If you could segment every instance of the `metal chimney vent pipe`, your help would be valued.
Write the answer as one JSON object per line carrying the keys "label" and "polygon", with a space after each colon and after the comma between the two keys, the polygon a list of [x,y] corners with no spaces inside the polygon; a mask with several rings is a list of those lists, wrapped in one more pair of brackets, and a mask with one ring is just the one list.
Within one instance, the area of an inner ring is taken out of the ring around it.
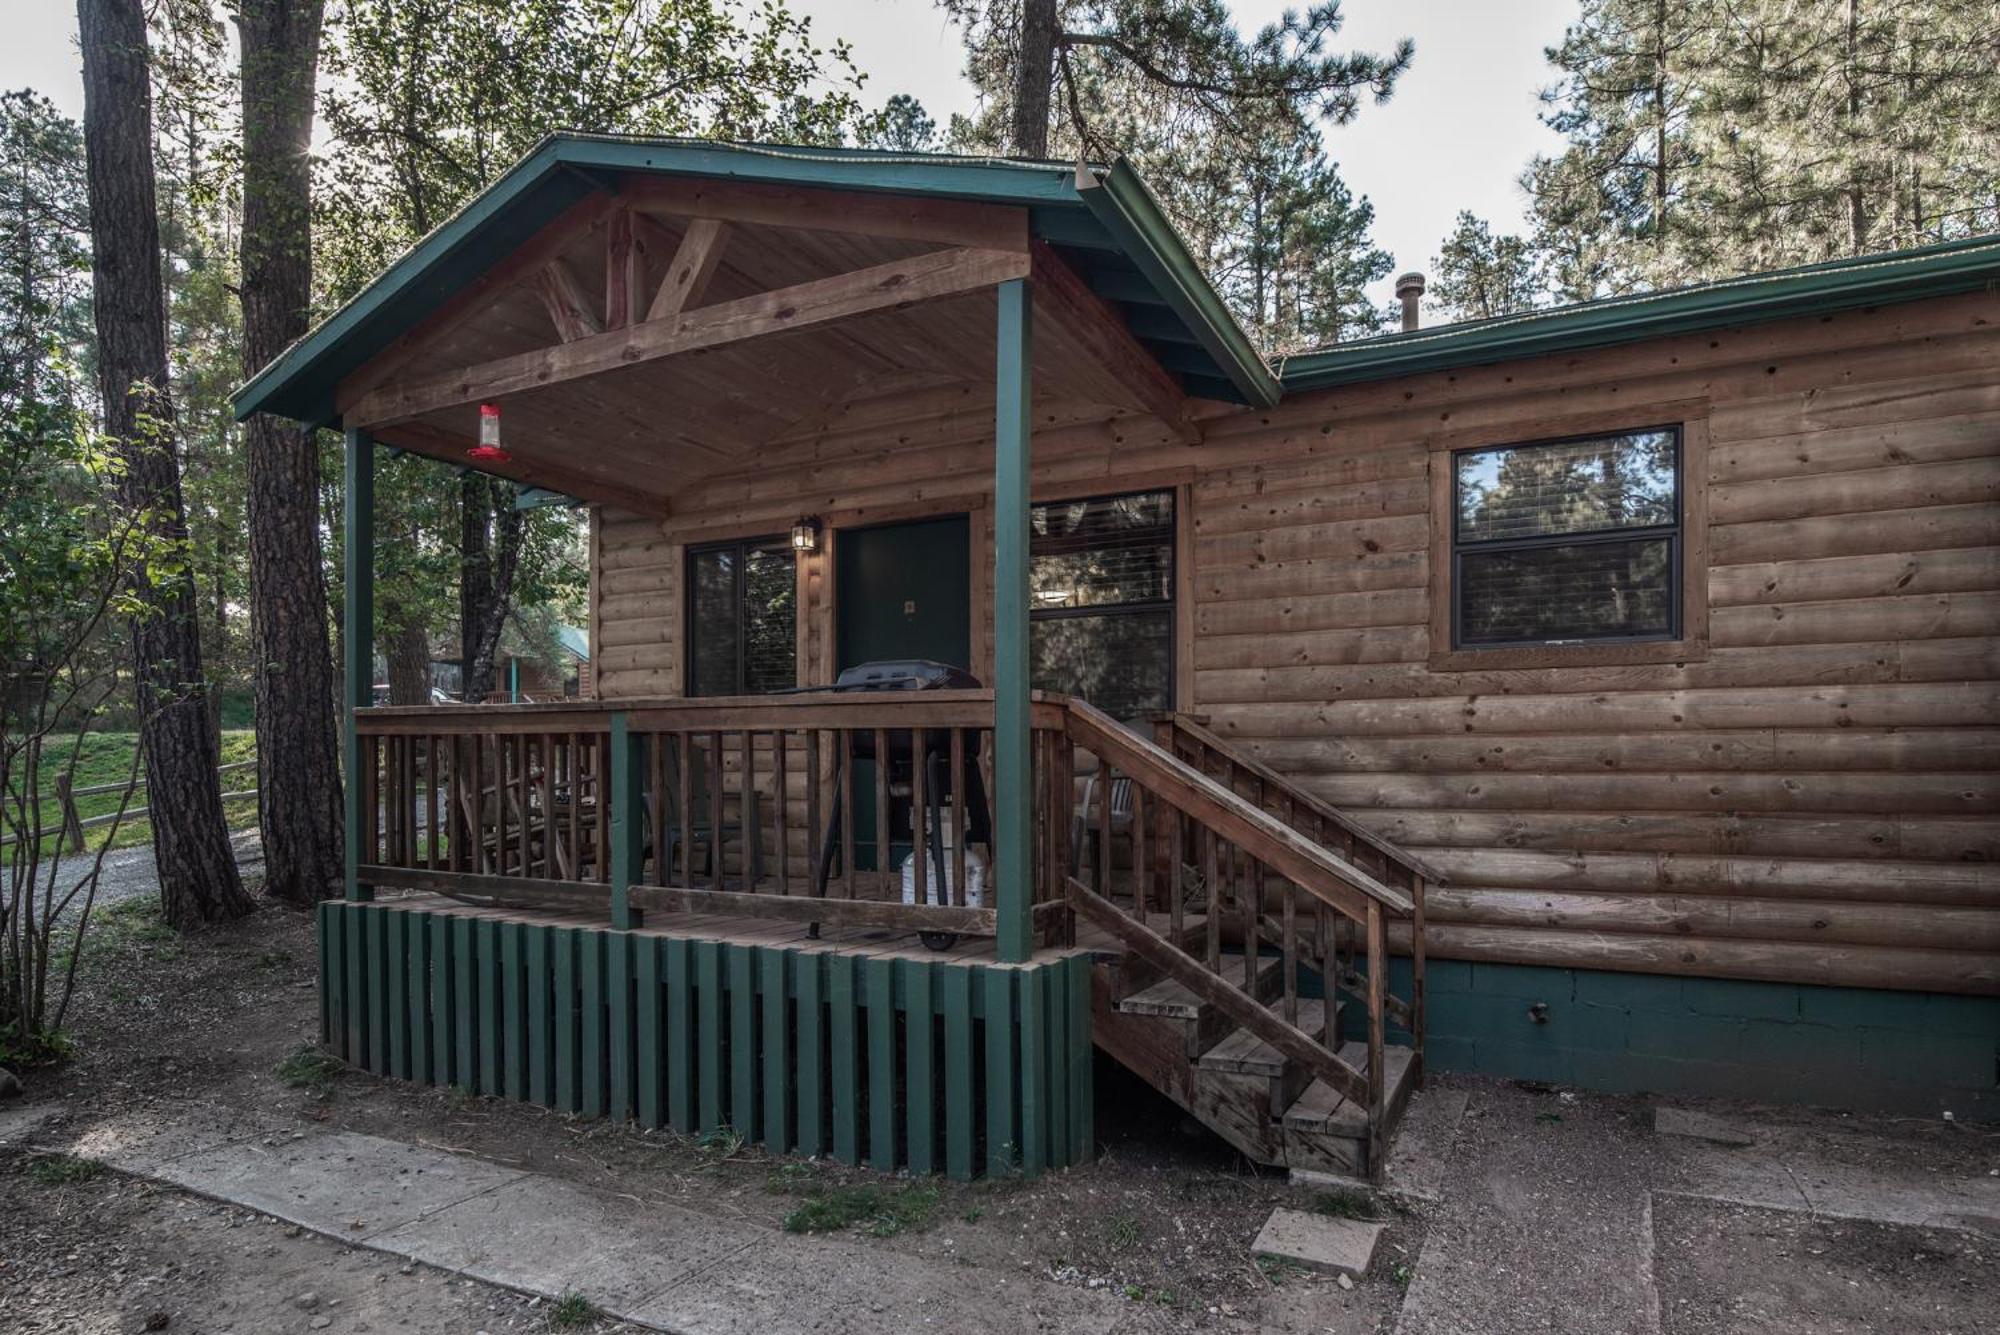
{"label": "metal chimney vent pipe", "polygon": [[1398,276],[1394,290],[1402,305],[1402,329],[1406,332],[1418,330],[1420,322],[1420,300],[1426,288],[1425,275],[1419,272],[1411,272]]}

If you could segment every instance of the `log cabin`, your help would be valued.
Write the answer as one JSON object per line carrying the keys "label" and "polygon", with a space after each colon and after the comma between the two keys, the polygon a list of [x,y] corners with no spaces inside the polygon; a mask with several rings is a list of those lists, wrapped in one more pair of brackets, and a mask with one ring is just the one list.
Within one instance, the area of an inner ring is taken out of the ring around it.
{"label": "log cabin", "polygon": [[2000,1117],[2000,829],[1993,775],[2000,725],[2000,237],[1358,340],[1274,363],[1258,355],[1131,168],[568,134],[552,138],[240,390],[236,406],[346,431],[346,654],[369,661],[373,458],[391,447],[573,497],[589,508],[591,696],[561,705],[347,709],[347,888],[319,917],[326,1040],[373,1070],[693,1132],[725,1125],[775,1148],[925,1173],[1035,1172],[1081,1161],[1094,1144],[1093,1063],[1120,1062],[1260,1163],[1376,1175],[1403,1101],[1428,1070],[1972,1117]]}

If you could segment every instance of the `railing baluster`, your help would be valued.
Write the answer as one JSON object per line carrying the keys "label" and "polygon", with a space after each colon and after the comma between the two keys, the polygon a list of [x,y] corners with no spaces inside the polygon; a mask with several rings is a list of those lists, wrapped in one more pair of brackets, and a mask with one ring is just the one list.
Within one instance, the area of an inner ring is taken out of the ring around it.
{"label": "railing baluster", "polygon": [[928,876],[934,871],[941,877],[944,869],[931,867],[928,848],[927,769],[925,753],[926,733],[922,727],[913,727],[911,731],[912,783],[911,809],[913,890],[912,903],[921,905],[930,901]]}
{"label": "railing baluster", "polygon": [[852,901],[856,896],[856,841],[853,793],[854,781],[854,740],[851,730],[842,728],[833,731],[839,783],[842,883],[843,897]]}
{"label": "railing baluster", "polygon": [[1206,947],[1207,965],[1210,972],[1219,974],[1221,970],[1222,889],[1219,862],[1218,836],[1204,824],[1196,828],[1204,859],[1204,878],[1206,893]]}
{"label": "railing baluster", "polygon": [[953,840],[950,903],[963,908],[966,901],[966,851],[967,833],[964,772],[965,762],[964,729],[954,725],[949,731],[949,766],[952,808],[951,825]]}
{"label": "railing baluster", "polygon": [[693,742],[691,733],[677,732],[673,734],[675,763],[677,771],[678,817],[677,840],[681,861],[680,879],[673,884],[688,888],[694,887],[694,832],[692,806]]}
{"label": "railing baluster", "polygon": [[877,898],[892,902],[900,897],[892,880],[895,871],[890,826],[892,796],[889,783],[890,757],[887,730],[877,727],[874,733],[875,750],[876,828]]}
{"label": "railing baluster", "polygon": [[1381,1160],[1385,1127],[1386,1085],[1384,1074],[1384,1000],[1386,965],[1385,927],[1381,904],[1371,901],[1367,907],[1367,924],[1368,1090],[1370,1101],[1369,1124],[1369,1173],[1378,1180],[1385,1166]]}
{"label": "railing baluster", "polygon": [[761,830],[756,811],[755,772],[756,734],[746,730],[740,733],[741,763],[741,779],[739,791],[739,841],[741,845],[741,870],[744,892],[754,894],[760,863],[758,851],[761,840]]}
{"label": "railing baluster", "polygon": [[773,775],[774,838],[776,842],[777,888],[779,894],[790,894],[789,801],[788,762],[788,733],[782,729],[772,733]]}
{"label": "railing baluster", "polygon": [[1186,840],[1187,818],[1177,807],[1169,807],[1167,813],[1169,828],[1168,910],[1173,943],[1177,949],[1183,948],[1186,859]]}
{"label": "railing baluster", "polygon": [[649,818],[648,840],[651,871],[650,884],[665,885],[670,881],[666,864],[668,819],[667,801],[669,789],[667,748],[665,734],[652,733],[646,736],[646,757],[650,789],[648,802]]}
{"label": "railing baluster", "polygon": [[1425,1079],[1424,1053],[1425,1049],[1426,879],[1420,874],[1411,876],[1410,889],[1413,902],[1411,948],[1412,969],[1411,1014],[1411,1030],[1413,1075],[1420,1082]]}
{"label": "railing baluster", "polygon": [[709,853],[711,887],[719,891],[724,888],[725,865],[723,796],[727,781],[722,732],[716,731],[708,735],[708,753],[705,759],[710,810]]}
{"label": "railing baluster", "polygon": [[824,830],[822,824],[820,729],[806,728],[804,736],[805,745],[806,839],[805,857],[809,882],[808,891],[817,895],[820,888],[817,882],[823,851]]}
{"label": "railing baluster", "polygon": [[1296,937],[1297,926],[1294,887],[1289,879],[1282,882],[1282,944],[1284,1009],[1287,1022],[1297,1027],[1299,1009]]}
{"label": "railing baluster", "polygon": [[1149,863],[1146,834],[1146,801],[1143,786],[1133,780],[1131,788],[1132,802],[1130,821],[1130,854],[1133,871],[1132,883],[1135,914],[1142,923],[1148,918],[1148,885]]}

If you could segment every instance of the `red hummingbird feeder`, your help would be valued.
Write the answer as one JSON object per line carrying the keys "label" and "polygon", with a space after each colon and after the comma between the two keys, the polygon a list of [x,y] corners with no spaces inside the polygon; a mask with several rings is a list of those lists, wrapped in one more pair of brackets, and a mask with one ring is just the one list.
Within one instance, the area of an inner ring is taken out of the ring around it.
{"label": "red hummingbird feeder", "polygon": [[480,408],[479,444],[467,450],[467,457],[482,462],[507,462],[511,457],[501,444],[500,408],[497,404],[481,403]]}

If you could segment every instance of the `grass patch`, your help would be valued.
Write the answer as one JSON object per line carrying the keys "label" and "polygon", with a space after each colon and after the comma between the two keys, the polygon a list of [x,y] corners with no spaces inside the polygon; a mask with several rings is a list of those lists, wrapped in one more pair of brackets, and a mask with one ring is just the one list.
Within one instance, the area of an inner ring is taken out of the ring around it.
{"label": "grass patch", "polygon": [[343,1067],[339,1059],[316,1045],[308,1043],[301,1045],[283,1059],[275,1069],[277,1076],[288,1087],[303,1089],[320,1098],[328,1096]]}
{"label": "grass patch", "polygon": [[1254,1258],[1259,1271],[1275,1287],[1288,1281],[1306,1276],[1311,1272],[1305,1265],[1293,1259],[1267,1255],[1259,1255]]}
{"label": "grass patch", "polygon": [[179,957],[183,944],[181,936],[166,922],[158,899],[151,895],[138,895],[96,910],[86,931],[85,954],[92,957],[117,956],[136,954],[159,961],[170,961]]}
{"label": "grass patch", "polygon": [[1140,1223],[1136,1216],[1128,1213],[1115,1216],[1109,1221],[1109,1241],[1114,1248],[1122,1250],[1131,1248],[1139,1241],[1141,1232]]}
{"label": "grass patch", "polygon": [[[84,739],[73,777],[74,787],[83,789],[109,784],[124,785],[132,775],[139,734],[128,732],[91,733]],[[45,826],[50,832],[45,851],[53,854],[62,816],[56,797],[56,777],[65,770],[76,741],[71,735],[50,736],[44,746],[40,778]],[[109,838],[109,847],[119,849],[150,844],[152,831],[148,819],[127,817],[112,838],[110,823],[83,830],[86,848],[93,851]],[[220,763],[228,764],[255,759],[255,733],[249,727],[222,731]],[[121,791],[78,797],[76,805],[80,821],[117,812],[121,802]],[[252,797],[225,802],[225,815],[231,829],[248,828],[256,823],[256,803]],[[229,770],[220,776],[223,792],[249,791],[258,786],[255,769]],[[146,805],[147,788],[136,789],[127,809],[132,812]],[[143,764],[137,772],[143,780]]]}
{"label": "grass patch", "polygon": [[1312,1208],[1315,1213],[1336,1218],[1371,1221],[1379,1217],[1373,1197],[1365,1191],[1336,1189],[1318,1193],[1313,1199]]}
{"label": "grass patch", "polygon": [[887,1237],[928,1228],[941,1196],[939,1188],[925,1183],[912,1183],[892,1189],[870,1183],[814,1191],[803,1203],[784,1217],[785,1230],[797,1233],[829,1233],[864,1224],[870,1237]]}
{"label": "grass patch", "polygon": [[744,1133],[724,1123],[701,1134],[695,1142],[697,1148],[723,1159],[731,1158],[744,1149],[747,1141]]}
{"label": "grass patch", "polygon": [[104,1173],[103,1165],[95,1161],[63,1154],[52,1154],[38,1157],[30,1163],[29,1172],[31,1179],[42,1186],[53,1187],[78,1184],[94,1180]]}
{"label": "grass patch", "polygon": [[595,1323],[600,1317],[599,1309],[581,1294],[572,1291],[564,1294],[554,1301],[548,1311],[547,1322],[550,1328],[560,1330],[580,1329]]}

